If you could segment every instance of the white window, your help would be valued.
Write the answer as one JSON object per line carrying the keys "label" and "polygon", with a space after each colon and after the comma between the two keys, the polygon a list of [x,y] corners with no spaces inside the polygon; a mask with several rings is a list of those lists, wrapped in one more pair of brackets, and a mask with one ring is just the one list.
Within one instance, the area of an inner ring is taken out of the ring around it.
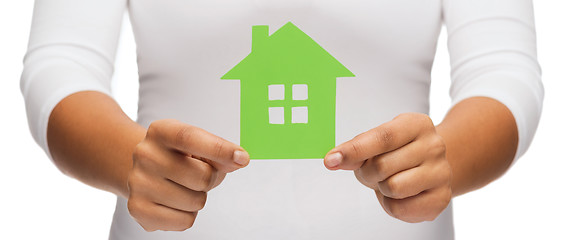
{"label": "white window", "polygon": [[308,123],[308,107],[292,107],[291,112],[292,117],[291,122],[294,123]]}
{"label": "white window", "polygon": [[285,98],[285,92],[284,85],[280,84],[278,85],[268,85],[268,96],[269,100],[284,100]]}
{"label": "white window", "polygon": [[295,100],[307,100],[308,98],[308,88],[307,84],[296,84],[292,85],[292,99]]}
{"label": "white window", "polygon": [[284,107],[269,107],[269,123],[272,124],[284,124]]}

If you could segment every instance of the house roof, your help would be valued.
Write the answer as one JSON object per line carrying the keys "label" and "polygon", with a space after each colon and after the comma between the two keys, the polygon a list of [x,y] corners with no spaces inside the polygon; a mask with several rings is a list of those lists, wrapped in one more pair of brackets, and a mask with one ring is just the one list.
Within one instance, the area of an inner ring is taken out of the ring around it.
{"label": "house roof", "polygon": [[253,26],[253,41],[251,53],[233,68],[224,75],[221,79],[253,79],[257,77],[265,77],[268,79],[286,79],[320,77],[320,78],[335,77],[354,77],[354,74],[351,72],[332,56],[310,37],[290,22],[289,22],[268,37],[268,26]]}

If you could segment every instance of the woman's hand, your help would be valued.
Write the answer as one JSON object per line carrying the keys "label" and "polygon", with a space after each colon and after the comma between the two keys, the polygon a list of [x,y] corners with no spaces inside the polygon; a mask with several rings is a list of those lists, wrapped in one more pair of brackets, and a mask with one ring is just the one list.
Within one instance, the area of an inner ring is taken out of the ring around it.
{"label": "woman's hand", "polygon": [[448,205],[452,197],[451,183],[452,175],[452,170],[446,158],[446,148],[442,137],[437,134],[435,126],[427,115],[412,113],[400,115],[393,120],[369,131],[361,134],[330,151],[324,159],[325,166],[331,170],[354,170],[357,179],[366,186],[374,190],[381,205],[388,214],[398,219],[411,223],[434,220]]}
{"label": "woman's hand", "polygon": [[249,162],[249,154],[239,146],[198,128],[173,120],[160,120],[151,124],[143,141],[139,143],[133,153],[133,167],[128,177],[129,192],[128,209],[133,218],[147,231],[163,230],[174,231],[184,231],[192,226],[199,210],[203,208],[207,199],[207,192],[220,184],[227,173],[246,166]]}

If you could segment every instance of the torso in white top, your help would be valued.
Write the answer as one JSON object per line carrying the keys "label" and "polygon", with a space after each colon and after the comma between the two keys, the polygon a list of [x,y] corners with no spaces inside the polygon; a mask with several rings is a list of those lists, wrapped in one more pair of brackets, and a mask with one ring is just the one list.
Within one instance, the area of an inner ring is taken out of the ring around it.
{"label": "torso in white top", "polygon": [[[358,0],[354,1],[332,0],[184,0],[82,1],[53,0],[38,4],[23,83],[23,92],[27,99],[33,134],[47,150],[44,137],[46,112],[66,94],[82,90],[107,91],[122,12],[128,7],[137,45],[140,86],[138,122],[145,127],[157,119],[174,118],[201,128],[236,143],[240,143],[240,81],[220,80],[222,76],[251,52],[252,25],[269,25],[270,35],[288,22],[292,22],[356,75],[336,80],[336,145],[406,112],[429,113],[430,73],[439,33],[444,20],[449,28],[451,54],[454,73],[453,98],[457,101],[470,96],[481,95],[497,98],[511,108],[517,119],[525,119],[519,128],[523,139],[520,148],[525,149],[532,136],[535,111],[514,105],[518,101],[536,101],[525,93],[512,91],[509,85],[539,90],[538,66],[533,60],[494,50],[510,48],[534,57],[534,48],[509,39],[509,29],[533,41],[531,4],[526,1],[513,1],[503,4],[499,1],[488,1],[414,0],[394,1]],[[209,192],[207,204],[200,212],[194,226],[185,232],[160,232],[146,233],[128,214],[125,199],[119,198],[109,239],[437,239],[453,239],[452,206],[448,207],[435,221],[416,224],[405,223],[388,216],[378,203],[373,191],[361,185],[350,171],[331,172],[325,169],[320,159],[300,159],[296,160],[254,160],[248,167],[230,174],[220,186]],[[519,66],[528,66],[528,73],[519,73],[524,81],[515,80],[500,89],[496,87],[504,77],[483,81],[483,71],[489,71],[486,57],[505,60]],[[62,61],[64,71],[54,72],[34,65],[34,60],[51,52],[71,52],[62,59],[77,59],[74,64]],[[48,72],[43,76],[61,80],[44,88],[58,93],[33,97],[35,86],[28,86],[41,71]],[[475,41],[483,36],[485,28],[497,39]],[[57,16],[77,19],[65,24],[54,20]],[[47,105],[33,103],[38,100],[28,98],[44,98]]]}

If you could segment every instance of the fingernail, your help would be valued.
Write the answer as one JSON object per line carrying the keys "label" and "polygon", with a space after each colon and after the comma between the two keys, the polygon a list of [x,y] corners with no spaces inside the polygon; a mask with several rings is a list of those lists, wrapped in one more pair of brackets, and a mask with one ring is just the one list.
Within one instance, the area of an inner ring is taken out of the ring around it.
{"label": "fingernail", "polygon": [[327,157],[325,162],[327,167],[332,168],[336,167],[342,163],[343,157],[341,153],[339,152],[335,152],[337,153],[333,153],[328,156]]}
{"label": "fingernail", "polygon": [[249,156],[247,152],[239,150],[236,150],[234,153],[233,157],[233,161],[238,164],[244,166],[248,164],[249,160]]}

